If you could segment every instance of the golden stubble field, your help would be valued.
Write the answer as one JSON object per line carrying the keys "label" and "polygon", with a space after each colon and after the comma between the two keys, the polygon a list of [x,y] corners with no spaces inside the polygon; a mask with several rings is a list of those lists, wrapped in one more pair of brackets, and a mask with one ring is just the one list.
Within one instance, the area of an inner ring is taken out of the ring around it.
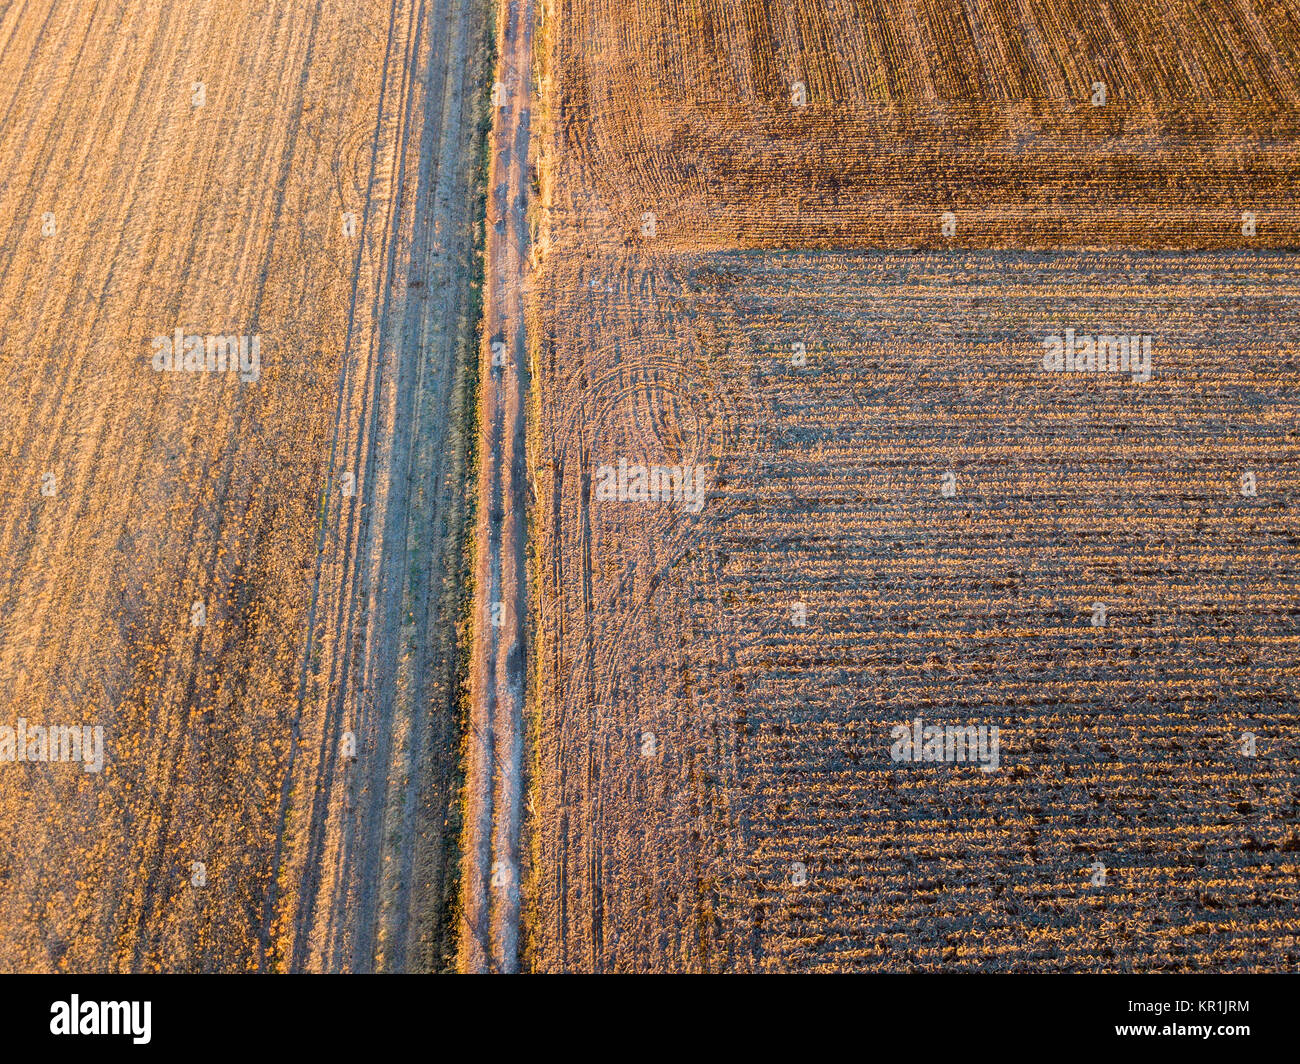
{"label": "golden stubble field", "polygon": [[[470,318],[487,9],[482,4],[187,2],[91,4],[53,0],[0,10],[0,210],[5,226],[0,309],[0,724],[101,726],[105,764],[97,774],[74,764],[1,762],[0,970],[237,970],[423,968],[449,965],[446,873],[455,802],[454,652],[460,608],[465,435],[461,432]],[[151,357],[173,333],[244,337],[249,372],[156,372]]]}
{"label": "golden stubble field", "polygon": [[[541,72],[540,267],[534,281],[532,780],[523,939],[527,964],[539,970],[1294,970],[1298,876],[1296,576],[1300,554],[1296,216],[1294,5],[978,5],[978,20],[960,5],[571,3],[546,8]],[[1048,338],[1066,333],[1149,336],[1151,374],[1045,369]],[[998,767],[898,759],[895,727],[998,727]],[[702,475],[709,489],[698,512],[683,495],[638,496],[637,468]],[[788,84],[805,81],[807,108],[790,107]],[[1091,83],[1106,80],[1108,104],[1091,107]]]}
{"label": "golden stubble field", "polygon": [[[1300,10],[1293,0],[1157,0],[1147,3],[1044,0],[914,3],[909,0],[757,0],[681,3],[674,0],[556,0],[551,17],[560,38],[550,56],[556,132],[624,234],[637,233],[644,211],[655,212],[660,249],[884,247],[1236,247],[1246,211],[1260,219],[1251,246],[1286,247],[1300,243],[1300,218],[1294,194],[1300,167]],[[942,213],[952,212],[956,238],[943,232]]]}
{"label": "golden stubble field", "polygon": [[[0,690],[0,970],[1183,970],[1293,970],[1300,842],[1296,816],[1298,461],[1300,12],[1294,0],[1159,0],[1155,3],[560,0],[515,3],[42,0],[0,9]],[[57,725],[102,729],[103,766],[8,760],[12,733]],[[905,759],[926,725],[981,730],[976,760]],[[1084,336],[1133,336],[1151,364],[1119,373],[1117,346],[1090,342],[1080,364],[1053,369],[1050,354]]]}

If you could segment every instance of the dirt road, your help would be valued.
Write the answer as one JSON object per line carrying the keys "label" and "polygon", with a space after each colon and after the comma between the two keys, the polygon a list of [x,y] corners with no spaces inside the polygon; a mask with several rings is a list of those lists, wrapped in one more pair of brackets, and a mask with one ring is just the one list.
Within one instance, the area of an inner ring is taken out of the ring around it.
{"label": "dirt road", "polygon": [[480,453],[475,573],[475,637],[471,671],[471,712],[467,785],[467,816],[460,965],[470,972],[512,972],[519,969],[520,831],[523,800],[523,755],[527,594],[525,555],[526,462],[525,407],[527,372],[523,294],[527,267],[531,57],[534,11],[531,0],[510,0],[499,10],[499,57],[494,99],[484,294],[485,340],[481,353]]}

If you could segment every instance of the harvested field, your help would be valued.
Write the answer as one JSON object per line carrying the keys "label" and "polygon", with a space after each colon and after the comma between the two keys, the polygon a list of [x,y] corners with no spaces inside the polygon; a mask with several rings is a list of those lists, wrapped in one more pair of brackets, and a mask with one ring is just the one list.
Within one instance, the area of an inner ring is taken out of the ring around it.
{"label": "harvested field", "polygon": [[1296,971],[1300,862],[1300,0],[744,0],[350,0],[23,0],[0,7],[0,410],[0,816],[0,971]]}
{"label": "harvested field", "polygon": [[[541,971],[1099,970],[1104,971],[1295,970],[1299,658],[1294,623],[1300,555],[1300,255],[1296,255],[1296,9],[1243,3],[1126,5],[947,5],[610,5],[571,0],[548,10],[538,271],[531,303],[535,382],[533,769],[524,937],[526,963]],[[970,731],[970,758],[908,759],[916,723]],[[1068,335],[1091,352],[1057,373],[1048,338]],[[1117,335],[1149,338],[1150,366],[1121,365]],[[973,752],[997,728],[996,766]],[[1087,92],[1104,77],[1110,102],[1092,109]],[[794,79],[806,81],[807,108],[789,106]],[[956,237],[940,237],[941,211],[956,212]],[[1268,224],[1243,233],[1249,203]]]}
{"label": "harvested field", "polygon": [[[582,178],[557,177],[557,190],[580,188],[602,201],[620,235],[635,237],[644,211],[655,212],[658,246],[682,249],[963,246],[1196,248],[1241,246],[1243,211],[1258,216],[1252,246],[1300,247],[1300,9],[1293,0],[1157,0],[1150,2],[913,3],[908,0],[751,0],[731,2],[556,0],[551,58],[559,165],[581,167]],[[954,234],[942,233],[942,213],[955,215]]]}
{"label": "harvested field", "polygon": [[[877,254],[838,256],[761,253],[624,267],[614,293],[594,298],[582,269],[547,279],[555,310],[544,322],[539,460],[539,699],[534,962],[539,968],[764,970],[923,967],[1214,969],[1291,967],[1297,858],[1297,563],[1300,474],[1300,263],[1292,256]],[[1040,342],[1064,321],[1150,324],[1155,330],[1152,381],[1065,374],[1045,383]],[[892,763],[890,726],[915,719],[1000,726],[1001,770]],[[597,500],[596,468],[624,457],[632,464],[704,466],[711,489],[698,516],[674,504]],[[1095,859],[1109,868],[1109,890],[1089,888]],[[1244,731],[1259,735],[1259,757],[1240,756]],[[789,365],[793,340],[807,344],[807,366]],[[791,886],[795,863],[805,866],[808,885]],[[1258,493],[1241,494],[1249,470]]]}
{"label": "harvested field", "polygon": [[[455,955],[449,914],[456,801],[455,648],[461,602],[468,359],[473,349],[474,222],[485,89],[486,6],[475,2],[289,4],[256,0],[103,3],[45,0],[0,9],[0,209],[6,229],[0,328],[0,670],[5,724],[101,726],[105,764],[98,774],[67,764],[0,764],[0,808],[9,827],[0,865],[0,971],[444,969]],[[234,372],[154,372],[155,343],[177,331],[257,339],[260,365]]]}

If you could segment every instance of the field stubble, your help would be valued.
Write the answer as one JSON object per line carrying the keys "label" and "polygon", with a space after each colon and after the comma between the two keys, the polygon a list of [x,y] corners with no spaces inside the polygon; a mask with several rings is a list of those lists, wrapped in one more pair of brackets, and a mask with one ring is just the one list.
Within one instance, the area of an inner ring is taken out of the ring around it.
{"label": "field stubble", "polygon": [[[1296,11],[1225,0],[1208,21],[1192,5],[990,5],[968,22],[957,5],[632,4],[561,0],[546,11],[541,224],[530,333],[536,363],[533,738],[527,961],[538,970],[798,970],[952,968],[1135,970],[1294,969],[1297,861],[1296,564],[1298,553],[1297,258],[1295,223]],[[1043,338],[1065,331],[1151,333],[1154,376],[1045,373]],[[920,716],[928,724],[999,725],[1001,767],[895,762],[891,728]],[[702,510],[597,497],[601,465],[704,467],[711,490]],[[1240,212],[1256,208],[1269,224],[1246,236]],[[1086,95],[1100,78],[1111,102],[1093,110]],[[808,108],[789,106],[792,81],[805,82]],[[957,212],[956,239],[941,236],[942,210]],[[1258,735],[1256,757],[1242,755],[1243,732]]]}
{"label": "field stubble", "polygon": [[[0,968],[7,970],[189,970],[426,968],[449,965],[447,841],[455,826],[455,670],[465,439],[460,429],[471,279],[484,6],[377,3],[302,5],[219,2],[100,5],[57,0],[8,6],[0,17],[0,202],[6,222],[0,389],[7,427],[0,431],[0,683],[6,691],[6,718],[102,724],[108,763],[97,777],[62,764],[0,766],[0,799],[11,843],[0,852]],[[259,335],[261,379],[151,370],[149,339],[173,331]]]}

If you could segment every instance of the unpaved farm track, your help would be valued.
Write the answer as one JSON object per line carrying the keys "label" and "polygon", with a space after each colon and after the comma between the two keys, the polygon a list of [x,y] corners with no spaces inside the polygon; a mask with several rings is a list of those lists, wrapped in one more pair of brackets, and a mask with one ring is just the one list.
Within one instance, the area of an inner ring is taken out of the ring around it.
{"label": "unpaved farm track", "polygon": [[527,266],[531,57],[534,11],[532,0],[507,0],[499,6],[498,105],[494,108],[484,289],[484,342],[480,353],[479,472],[475,575],[474,645],[471,666],[471,709],[467,766],[461,967],[469,972],[513,972],[519,970],[520,834],[523,807],[524,667],[527,585],[525,571],[525,511],[527,507],[525,405],[528,384],[523,289]]}
{"label": "unpaved farm track", "polygon": [[[477,0],[289,4],[268,0],[157,3],[44,0],[0,7],[0,410],[0,721],[102,725],[107,766],[97,775],[66,764],[2,764],[0,806],[13,840],[0,851],[0,970],[440,969],[448,964],[449,841],[456,829],[455,633],[460,606],[467,354],[471,353],[475,219],[487,5]],[[244,383],[231,374],[153,372],[150,338],[184,332],[261,336],[261,379]]]}

